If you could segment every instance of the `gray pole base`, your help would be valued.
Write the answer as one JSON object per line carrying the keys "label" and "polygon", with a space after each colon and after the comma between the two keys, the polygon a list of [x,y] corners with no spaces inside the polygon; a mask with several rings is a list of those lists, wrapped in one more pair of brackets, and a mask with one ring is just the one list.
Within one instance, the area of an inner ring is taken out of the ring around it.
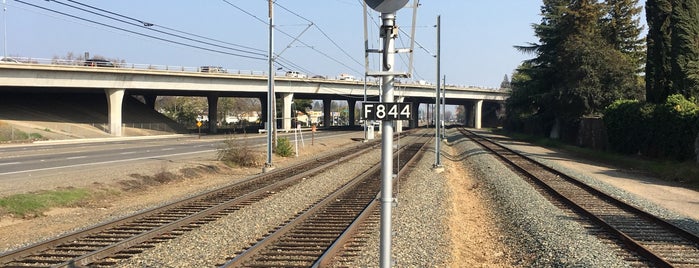
{"label": "gray pole base", "polygon": [[433,165],[432,167],[432,171],[436,173],[441,173],[445,171],[445,169],[443,165]]}
{"label": "gray pole base", "polygon": [[263,168],[262,172],[265,173],[269,172],[275,169],[275,167],[273,165],[269,164],[265,164],[265,166]]}

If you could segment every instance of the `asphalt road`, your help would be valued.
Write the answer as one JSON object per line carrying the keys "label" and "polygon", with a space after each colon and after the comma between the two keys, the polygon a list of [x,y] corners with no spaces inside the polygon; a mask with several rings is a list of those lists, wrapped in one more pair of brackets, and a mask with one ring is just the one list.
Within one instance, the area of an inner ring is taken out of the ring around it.
{"label": "asphalt road", "polygon": [[[0,180],[9,179],[26,178],[49,175],[55,172],[70,170],[90,170],[121,165],[127,166],[137,161],[142,161],[193,157],[216,152],[225,139],[246,139],[249,146],[260,147],[266,147],[266,134],[254,134],[250,135],[216,135],[199,137],[195,135],[176,136],[139,137],[87,140],[53,141],[49,143],[39,143],[24,145],[10,145],[0,146]],[[346,131],[321,131],[314,134],[315,140],[350,133]],[[301,135],[297,135],[298,141],[311,142],[311,133],[306,132]],[[293,143],[294,139],[294,133],[281,133],[278,135],[288,137]]]}

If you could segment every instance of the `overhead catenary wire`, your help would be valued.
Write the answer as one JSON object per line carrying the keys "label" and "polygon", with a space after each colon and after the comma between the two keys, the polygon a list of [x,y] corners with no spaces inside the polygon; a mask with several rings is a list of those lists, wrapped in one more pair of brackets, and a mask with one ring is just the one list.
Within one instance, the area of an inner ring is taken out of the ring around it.
{"label": "overhead catenary wire", "polygon": [[352,56],[333,39],[319,26],[313,22],[306,18],[275,2],[275,6],[276,5],[290,13],[308,22],[316,28],[317,28],[320,33],[345,55],[359,65],[362,66],[362,63]]}
{"label": "overhead catenary wire", "polygon": [[[349,69],[356,73],[364,73],[351,66],[340,60],[333,57],[327,53],[322,51],[290,34],[287,32],[275,27],[275,30],[285,36],[293,40],[297,39],[299,40],[294,41],[312,50],[326,58]],[[268,24],[268,22],[259,18],[259,17],[235,4],[227,0],[222,0],[222,1],[236,9],[253,18],[263,24]],[[313,22],[301,16],[296,13],[288,10],[289,9],[279,5],[275,0],[275,4],[286,11],[290,12],[296,16],[300,17],[304,20],[314,24]],[[276,58],[284,58],[279,55],[275,55]],[[363,64],[359,63],[360,67]],[[315,28],[319,29],[318,27]]]}
{"label": "overhead catenary wire", "polygon": [[207,40],[238,47],[255,51],[264,52],[264,50],[248,46],[233,43],[216,39],[210,38],[196,34],[183,31],[161,25],[143,20],[127,16],[114,12],[93,6],[82,3],[72,0],[67,0],[67,1],[86,7],[110,14],[120,17],[138,22],[147,27],[157,27],[165,29],[171,31],[183,34],[189,35]]}
{"label": "overhead catenary wire", "polygon": [[202,46],[196,45],[174,40],[167,39],[162,37],[155,36],[111,25],[82,17],[64,12],[45,7],[30,3],[20,0],[15,0],[16,2],[36,8],[58,14],[64,16],[94,24],[113,29],[144,37],[150,38],[169,43],[171,43],[197,49],[233,56],[251,59],[260,60],[267,60],[267,57],[258,57],[236,53],[231,52],[218,49],[209,48]]}
{"label": "overhead catenary wire", "polygon": [[260,56],[265,56],[264,51],[258,49],[254,49],[261,52],[253,52],[235,48],[220,45],[205,41],[203,41],[192,38],[178,34],[175,34],[164,31],[153,29],[154,23],[148,23],[142,20],[137,19],[122,15],[117,13],[94,7],[89,5],[83,4],[73,0],[66,0],[73,3],[93,9],[130,20],[138,22],[138,24],[134,23],[128,21],[103,14],[83,8],[72,5],[56,0],[48,0],[48,2],[53,2],[72,8],[92,14],[127,24],[149,30],[179,38],[186,40],[200,43],[212,46],[248,54]]}

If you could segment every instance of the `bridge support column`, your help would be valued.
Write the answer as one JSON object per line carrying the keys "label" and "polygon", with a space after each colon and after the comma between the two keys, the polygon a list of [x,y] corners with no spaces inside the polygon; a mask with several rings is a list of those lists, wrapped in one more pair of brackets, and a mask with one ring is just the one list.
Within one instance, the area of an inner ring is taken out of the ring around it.
{"label": "bridge support column", "polygon": [[483,100],[477,100],[474,106],[474,128],[479,129],[481,128],[482,114],[482,110]]}
{"label": "bridge support column", "polygon": [[218,120],[217,116],[218,96],[217,94],[209,94],[211,95],[207,95],[208,107],[209,129],[209,133],[212,134],[216,134],[217,132],[217,124]]}
{"label": "bridge support column", "polygon": [[414,129],[419,127],[419,109],[420,103],[418,102],[412,102],[411,105],[412,106],[411,108],[414,114],[411,115],[411,119],[409,122],[409,126]]}
{"label": "bridge support column", "polygon": [[[393,133],[400,133],[403,131],[403,127],[404,121],[400,120],[396,121],[395,122],[395,132]],[[401,102],[399,103],[405,102],[405,97],[401,96],[402,97],[396,97],[396,102]]]}
{"label": "bridge support column", "polygon": [[108,105],[108,114],[109,132],[112,136],[116,136],[118,137],[122,136],[122,110],[123,98],[125,93],[125,89],[105,89],[105,94],[107,95]]}
{"label": "bridge support column", "polygon": [[290,131],[292,128],[292,117],[295,117],[295,115],[292,115],[292,110],[291,112],[293,100],[294,93],[283,93],[281,94],[283,101],[282,115],[283,121],[282,126],[285,131]]}
{"label": "bridge support column", "polygon": [[150,108],[154,110],[155,108],[155,103],[158,96],[153,94],[146,94],[141,96],[145,99],[145,104]]}
{"label": "bridge support column", "polygon": [[355,120],[356,122],[355,110],[356,112],[356,105],[357,101],[355,100],[347,100],[348,106],[348,110],[349,112],[348,116],[349,122],[349,126],[354,126],[356,125]]}
{"label": "bridge support column", "polygon": [[332,123],[331,105],[332,101],[331,99],[323,99],[323,114],[324,112],[323,121],[323,126],[326,128],[330,127]]}

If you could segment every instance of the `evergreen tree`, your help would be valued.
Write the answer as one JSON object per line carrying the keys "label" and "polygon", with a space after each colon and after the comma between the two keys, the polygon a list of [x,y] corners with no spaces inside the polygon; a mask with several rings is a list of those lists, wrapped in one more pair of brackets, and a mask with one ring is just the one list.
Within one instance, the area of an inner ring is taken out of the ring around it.
{"label": "evergreen tree", "polygon": [[[612,17],[609,5],[593,0],[545,0],[542,9],[542,23],[533,26],[540,43],[524,47],[516,47],[521,51],[535,53],[536,57],[525,62],[518,71],[516,81],[513,77],[513,92],[508,104],[517,106],[507,108],[520,113],[535,112],[538,120],[554,139],[560,137],[559,133],[568,137],[574,135],[580,116],[598,113],[616,99],[637,95],[641,92],[637,78],[638,66],[632,58],[618,48],[636,45],[639,37],[628,38],[618,30],[615,34],[616,45],[611,43],[606,35],[615,31],[604,30]],[[633,5],[634,0],[625,2]],[[619,6],[623,2],[613,2]],[[630,11],[632,7],[624,7]]]}
{"label": "evergreen tree", "polygon": [[670,16],[672,12],[672,0],[646,0],[646,17],[649,28],[647,39],[646,85],[646,100],[653,103],[663,103],[669,94],[669,89],[673,86],[670,79],[671,67],[671,36],[672,30],[670,20]]}
{"label": "evergreen tree", "polygon": [[671,73],[672,85],[669,94],[681,94],[687,98],[695,97],[699,97],[699,0],[675,0],[673,6],[670,21],[672,26],[671,39]]}
{"label": "evergreen tree", "polygon": [[646,60],[645,38],[641,37],[641,33],[643,30],[643,26],[641,26],[639,15],[643,7],[638,6],[638,0],[605,0],[608,11],[602,22],[602,32],[607,41],[617,50],[628,56],[638,68],[639,73],[643,71],[643,67]]}
{"label": "evergreen tree", "polygon": [[511,84],[509,79],[507,75],[505,75],[503,80],[500,85],[500,88],[503,89],[509,89],[511,88]]}

